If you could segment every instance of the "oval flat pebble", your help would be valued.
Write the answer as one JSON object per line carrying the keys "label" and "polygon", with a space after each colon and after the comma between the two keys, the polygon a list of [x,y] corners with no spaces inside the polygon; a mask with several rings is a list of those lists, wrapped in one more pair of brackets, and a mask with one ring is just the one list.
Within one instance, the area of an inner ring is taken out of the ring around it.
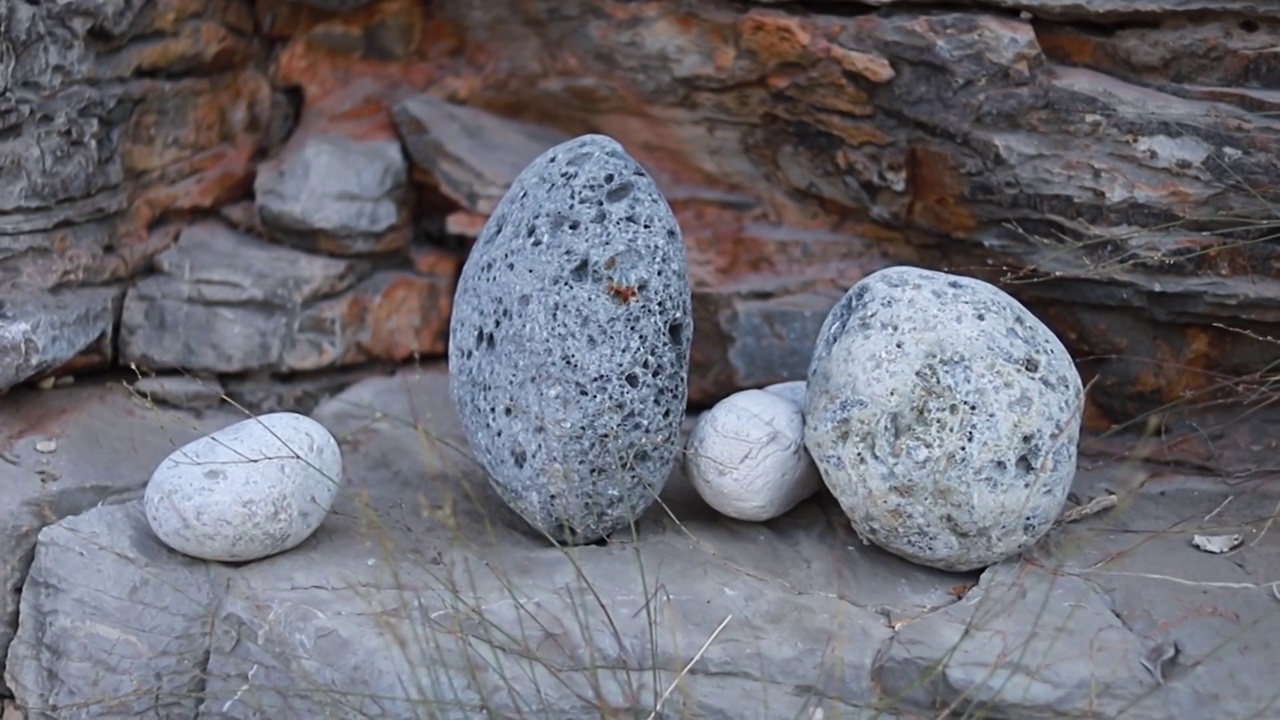
{"label": "oval flat pebble", "polygon": [[547,150],[520,173],[491,216],[470,253],[459,279],[451,321],[449,351],[451,391],[470,444],[502,499],[537,530],[556,541],[577,544],[595,541],[633,522],[653,503],[675,465],[687,394],[687,373],[692,332],[691,299],[683,241],[672,211],[648,174],[616,141],[601,135],[585,135]]}
{"label": "oval flat pebble", "polygon": [[831,310],[819,334],[809,372],[805,440],[825,482],[862,538],[919,564],[952,571],[967,571],[996,563],[1027,548],[1046,533],[1062,511],[1075,471],[1083,402],[1083,386],[1071,358],[1057,337],[1021,304],[996,287],[979,280],[909,267],[897,267],[874,272],[855,285]]}
{"label": "oval flat pebble", "polygon": [[685,463],[687,473],[694,488],[709,505],[726,516],[745,521],[766,521],[782,515],[821,488],[821,479],[804,446],[802,405],[804,390],[802,381],[798,390],[792,382],[780,390],[744,390],[728,396],[702,415],[690,436]]}
{"label": "oval flat pebble", "polygon": [[294,548],[314,533],[331,509],[342,480],[342,460],[338,443],[325,427],[308,417],[293,413],[275,413],[247,419],[191,442],[170,454],[153,473],[144,495],[145,515],[155,535],[177,552],[208,560],[240,562],[262,558]]}

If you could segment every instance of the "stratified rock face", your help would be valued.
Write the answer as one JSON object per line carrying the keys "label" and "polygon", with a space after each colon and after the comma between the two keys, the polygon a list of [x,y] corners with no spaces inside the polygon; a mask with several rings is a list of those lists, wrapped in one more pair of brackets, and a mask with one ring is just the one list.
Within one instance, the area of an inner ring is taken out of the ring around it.
{"label": "stratified rock face", "polygon": [[318,422],[297,413],[274,413],[247,419],[176,449],[157,467],[147,486],[143,502],[148,523],[159,539],[174,550],[197,558],[227,562],[253,561],[294,548],[309,537],[325,519],[342,484],[342,458],[336,439]]}
{"label": "stratified rock face", "polygon": [[880,271],[859,282],[833,309],[821,331],[810,370],[804,440],[827,485],[861,536],[894,553],[922,564],[950,571],[966,571],[991,565],[1029,546],[1044,535],[1060,515],[1074,476],[1084,391],[1069,354],[1055,336],[1032,314],[1000,290],[979,280],[904,267]]}
{"label": "stratified rock face", "polygon": [[687,373],[692,324],[684,247],[675,217],[647,173],[611,138],[589,134],[549,149],[520,174],[475,243],[459,281],[450,333],[449,357],[452,391],[471,442],[504,499],[532,525],[560,542],[591,542],[634,521],[654,501],[673,465],[687,394]]}
{"label": "stratified rock face", "polygon": [[451,267],[376,271],[369,262],[310,254],[241,233],[213,220],[187,226],[174,245],[155,259],[157,273],[140,280],[125,297],[120,344],[122,361],[153,369],[176,367],[209,372],[232,373],[260,370],[301,371],[353,364],[379,357],[403,360],[417,351],[443,352],[447,313],[453,281]]}

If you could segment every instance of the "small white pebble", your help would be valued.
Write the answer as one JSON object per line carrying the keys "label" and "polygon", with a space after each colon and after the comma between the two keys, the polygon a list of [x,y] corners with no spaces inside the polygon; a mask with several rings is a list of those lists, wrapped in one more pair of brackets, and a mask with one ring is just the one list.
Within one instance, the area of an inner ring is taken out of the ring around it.
{"label": "small white pebble", "polygon": [[75,376],[71,375],[57,377],[54,383],[55,387],[64,387],[72,385],[75,383]]}
{"label": "small white pebble", "polygon": [[50,377],[45,377],[36,382],[36,386],[38,389],[47,391],[53,389],[56,379],[55,377],[49,376]]}
{"label": "small white pebble", "polygon": [[804,446],[802,408],[787,397],[789,393],[746,390],[730,395],[700,417],[689,441],[685,464],[690,481],[700,496],[720,513],[739,520],[764,521],[780,516],[816,492],[821,487],[821,479]]}
{"label": "small white pebble", "polygon": [[38,452],[47,454],[55,452],[57,449],[57,441],[53,439],[48,439],[37,442],[34,449]]}

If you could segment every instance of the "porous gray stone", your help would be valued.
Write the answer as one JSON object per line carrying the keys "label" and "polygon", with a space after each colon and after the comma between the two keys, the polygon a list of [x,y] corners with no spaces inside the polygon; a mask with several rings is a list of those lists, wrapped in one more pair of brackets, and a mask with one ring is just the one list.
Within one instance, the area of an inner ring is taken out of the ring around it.
{"label": "porous gray stone", "polygon": [[147,520],[158,538],[176,551],[202,559],[237,562],[254,560],[295,548],[317,529],[332,507],[343,477],[341,455],[337,442],[323,426],[308,417],[293,413],[274,413],[245,420],[179,447],[159,465],[147,486],[144,501]]}
{"label": "porous gray stone", "polygon": [[855,285],[831,311],[820,332],[808,376],[805,442],[825,481],[862,537],[896,554],[927,566],[958,571],[985,567],[1026,548],[1045,534],[1062,510],[1075,470],[1084,391],[1070,355],[1050,330],[1010,296],[981,280],[900,266],[876,272]]}
{"label": "porous gray stone", "polygon": [[649,175],[612,138],[588,134],[551,148],[522,171],[487,223],[461,274],[451,321],[449,355],[452,392],[472,446],[504,500],[538,530],[561,542],[590,543],[632,522],[652,503],[673,467],[687,395],[687,375],[692,328],[690,291],[682,235],[671,210]]}

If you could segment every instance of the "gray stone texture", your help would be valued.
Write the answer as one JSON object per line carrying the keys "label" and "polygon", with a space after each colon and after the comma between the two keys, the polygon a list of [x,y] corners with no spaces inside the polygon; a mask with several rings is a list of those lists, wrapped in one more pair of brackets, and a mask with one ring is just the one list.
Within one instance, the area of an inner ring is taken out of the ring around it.
{"label": "gray stone texture", "polygon": [[360,140],[339,135],[299,134],[287,145],[281,155],[260,165],[254,187],[259,218],[274,237],[303,247],[347,254],[384,252],[402,247],[408,242],[406,206],[408,163],[397,140]]}
{"label": "gray stone texture", "polygon": [[654,501],[674,463],[687,395],[687,375],[692,327],[685,252],[677,222],[651,178],[613,139],[588,134],[550,149],[523,171],[498,206],[472,250],[460,277],[450,331],[449,362],[452,375],[452,392],[472,444],[503,498],[536,529],[561,542],[592,542],[633,522]]}
{"label": "gray stone texture", "polygon": [[[1217,477],[1190,475],[1140,463],[1083,463],[1073,490],[1082,501],[1108,491],[1125,498],[1118,509],[1058,529],[1023,560],[999,564],[978,575],[931,570],[857,542],[837,505],[822,494],[771,523],[734,523],[705,506],[678,469],[662,491],[667,513],[649,513],[641,520],[639,542],[557,549],[521,529],[470,452],[443,372],[434,368],[367,380],[323,404],[314,415],[341,443],[350,481],[317,533],[290,552],[241,566],[193,562],[157,543],[136,504],[96,506],[120,490],[99,477],[141,482],[173,443],[210,429],[197,415],[145,408],[116,383],[90,384],[52,392],[16,391],[22,413],[0,416],[1,472],[11,517],[22,510],[27,562],[44,523],[19,618],[10,613],[4,626],[19,637],[8,655],[8,681],[29,718],[558,717],[646,717],[682,669],[688,668],[657,718],[937,718],[949,707],[956,716],[995,718],[1266,718],[1275,715],[1274,642],[1280,622],[1270,585],[1280,567],[1280,536],[1262,531],[1280,498],[1268,478],[1225,487]],[[1198,551],[1189,542],[1194,533],[1245,533],[1246,543],[1230,558]],[[1158,680],[1142,661],[1171,642],[1179,649]],[[42,456],[31,445],[60,428],[58,452]],[[40,468],[61,475],[41,482]]]}
{"label": "gray stone texture", "polygon": [[990,565],[1019,552],[1042,537],[1061,512],[1074,475],[1084,398],[1082,383],[1069,354],[1051,331],[1009,295],[980,280],[909,267],[894,267],[874,273],[855,285],[829,314],[818,337],[808,381],[805,442],[826,483],[863,538],[915,562],[949,570],[971,570]]}
{"label": "gray stone texture", "polygon": [[106,357],[111,358],[113,326],[118,313],[123,289],[108,287],[84,287],[50,292],[36,290],[7,292],[0,295],[0,391],[34,376],[54,370],[87,349],[98,347]]}

